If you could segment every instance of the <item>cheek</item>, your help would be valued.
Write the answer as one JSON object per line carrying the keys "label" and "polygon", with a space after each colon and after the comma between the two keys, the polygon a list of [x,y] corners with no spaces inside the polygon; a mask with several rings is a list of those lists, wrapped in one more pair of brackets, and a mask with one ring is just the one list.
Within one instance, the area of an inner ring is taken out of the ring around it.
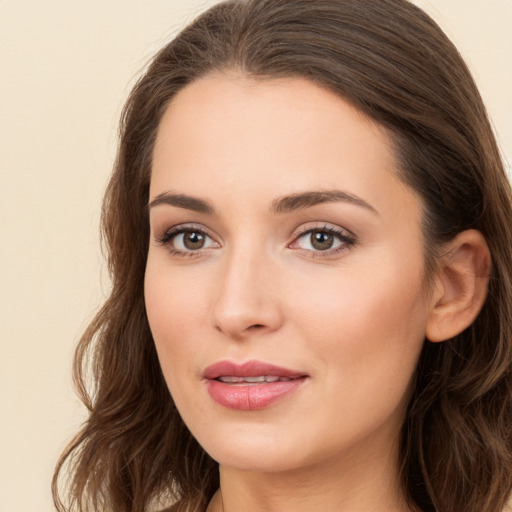
{"label": "cheek", "polygon": [[204,308],[208,295],[208,282],[205,278],[204,273],[190,268],[186,266],[172,265],[168,262],[169,256],[160,249],[150,248],[145,274],[144,287],[145,302],[148,317],[152,331],[165,334],[179,332],[184,328],[193,325],[199,325],[204,317]]}
{"label": "cheek", "polygon": [[293,297],[307,297],[303,300],[294,299],[295,317],[300,319],[301,334],[297,337],[304,341],[322,362],[325,379],[333,388],[340,385],[340,380],[361,398],[364,394],[363,390],[378,392],[386,388],[397,398],[405,392],[413,375],[424,339],[427,311],[422,293],[422,271],[416,267],[409,268],[397,261],[396,265],[387,264],[380,268],[376,265],[365,267],[375,269],[370,272],[334,272],[330,279],[322,279],[322,286],[314,286],[310,283],[304,283],[302,291],[297,289]]}
{"label": "cheek", "polygon": [[193,334],[199,332],[205,322],[204,305],[206,299],[204,291],[200,289],[201,283],[185,278],[179,272],[171,273],[164,265],[160,265],[149,258],[145,278],[145,300],[147,316],[162,369],[167,380],[173,375],[182,371],[187,371],[187,362],[193,360],[195,346],[193,340],[199,338]]}
{"label": "cheek", "polygon": [[[200,348],[194,340],[204,339],[200,332],[205,321],[204,309],[201,305],[204,301],[204,293],[200,293],[199,284],[187,279],[183,279],[180,273],[171,273],[165,265],[153,265],[149,258],[145,279],[145,299],[147,315],[162,372],[173,399],[181,413],[185,412],[187,419],[192,411],[203,409],[197,392],[197,384],[202,380],[196,368]],[[194,420],[197,425],[202,421],[200,416]]]}

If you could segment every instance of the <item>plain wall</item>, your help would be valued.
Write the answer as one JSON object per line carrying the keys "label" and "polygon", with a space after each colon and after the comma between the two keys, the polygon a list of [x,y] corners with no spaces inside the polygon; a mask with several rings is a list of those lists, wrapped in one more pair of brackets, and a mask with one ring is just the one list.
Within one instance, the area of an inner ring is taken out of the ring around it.
{"label": "plain wall", "polygon": [[[98,227],[101,195],[112,165],[116,144],[117,120],[125,97],[150,56],[181,27],[203,8],[216,2],[192,0],[92,0],[88,1],[52,0],[0,0],[0,224],[1,254],[0,277],[1,300],[0,347],[0,512],[49,512],[53,509],[48,488],[56,458],[85,416],[71,388],[71,358],[76,341],[108,290],[99,247]],[[512,0],[433,0],[416,2],[429,10],[458,46],[476,76],[495,126],[503,152],[512,160],[512,30]]]}

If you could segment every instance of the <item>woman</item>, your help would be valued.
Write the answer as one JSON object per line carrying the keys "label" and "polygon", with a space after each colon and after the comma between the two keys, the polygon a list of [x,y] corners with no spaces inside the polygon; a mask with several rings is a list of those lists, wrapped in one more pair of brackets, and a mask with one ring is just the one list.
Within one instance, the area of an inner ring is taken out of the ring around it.
{"label": "woman", "polygon": [[[511,193],[480,95],[456,50],[427,14],[403,0],[251,0],[227,2],[214,6],[159,52],[132,92],[123,113],[118,157],[104,202],[103,225],[113,283],[112,294],[84,335],[76,353],[75,376],[90,418],[59,462],[53,484],[59,510],[139,511],[169,507],[174,511],[493,511],[503,510],[512,484],[511,393]],[[64,506],[57,497],[57,479],[65,461],[71,462],[70,503]],[[90,358],[95,387],[89,392],[84,382]]]}

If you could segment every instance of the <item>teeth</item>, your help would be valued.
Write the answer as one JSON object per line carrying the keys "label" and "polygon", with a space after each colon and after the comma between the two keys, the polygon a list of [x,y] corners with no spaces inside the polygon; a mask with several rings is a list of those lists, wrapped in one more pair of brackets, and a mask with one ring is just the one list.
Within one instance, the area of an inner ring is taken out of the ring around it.
{"label": "teeth", "polygon": [[263,383],[265,382],[270,383],[280,381],[284,382],[292,380],[290,378],[275,376],[254,376],[250,377],[226,376],[221,376],[217,378],[222,382],[232,384],[245,383]]}
{"label": "teeth", "polygon": [[244,382],[244,378],[240,377],[232,376],[221,376],[223,377],[219,377],[219,380],[226,383],[233,383]]}
{"label": "teeth", "polygon": [[265,376],[257,376],[255,377],[245,377],[245,381],[250,383],[254,383],[265,382]]}

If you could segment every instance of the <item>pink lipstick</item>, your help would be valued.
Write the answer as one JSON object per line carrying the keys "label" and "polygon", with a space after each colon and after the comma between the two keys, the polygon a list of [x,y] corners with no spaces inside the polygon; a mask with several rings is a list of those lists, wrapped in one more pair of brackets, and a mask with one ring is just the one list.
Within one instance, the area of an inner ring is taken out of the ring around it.
{"label": "pink lipstick", "polygon": [[206,368],[203,375],[207,382],[207,390],[214,401],[228,408],[243,410],[253,410],[262,409],[272,404],[292,392],[297,390],[308,378],[307,374],[258,361],[250,361],[243,364],[238,364],[228,361],[221,361]]}

